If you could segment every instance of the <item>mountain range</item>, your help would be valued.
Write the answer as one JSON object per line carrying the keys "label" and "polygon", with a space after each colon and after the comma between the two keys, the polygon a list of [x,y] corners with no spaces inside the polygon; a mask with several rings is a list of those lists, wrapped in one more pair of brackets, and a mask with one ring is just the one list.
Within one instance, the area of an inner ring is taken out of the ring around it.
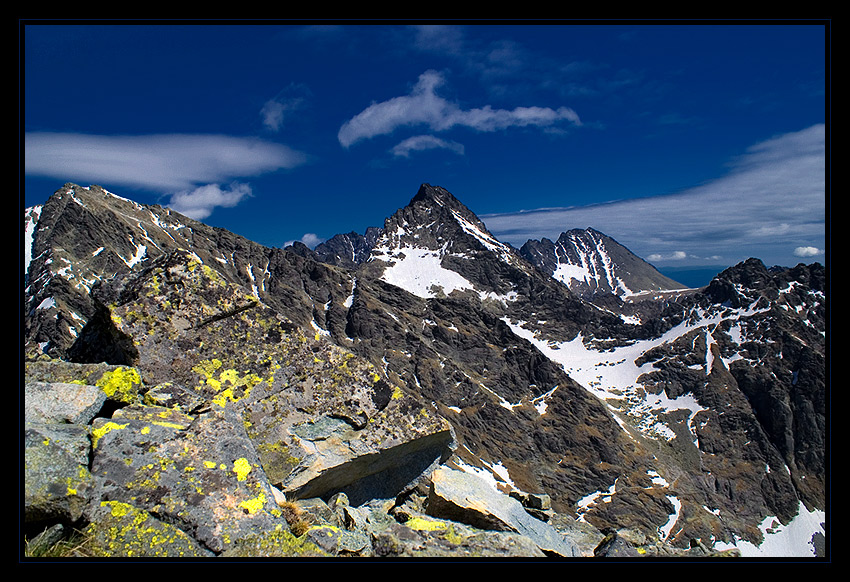
{"label": "mountain range", "polygon": [[[36,386],[103,385],[90,366],[137,370],[135,396],[123,399],[111,394],[86,425],[89,438],[135,414],[180,415],[179,430],[146,451],[108,453],[103,439],[80,464],[88,470],[86,502],[73,511],[66,497],[28,502],[27,522],[36,530],[57,521],[76,526],[99,524],[98,504],[122,502],[181,531],[203,552],[226,556],[251,536],[283,526],[274,513],[261,519],[254,512],[238,536],[200,526],[220,509],[191,518],[185,477],[130,496],[157,463],[164,470],[177,457],[176,444],[210,424],[238,417],[265,494],[279,493],[302,506],[317,498],[332,508],[344,492],[350,517],[339,522],[352,535],[371,524],[367,535],[354,555],[420,555],[395,537],[390,552],[387,532],[426,516],[446,520],[423,546],[450,556],[462,553],[444,524],[512,532],[533,540],[544,555],[591,555],[619,540],[640,555],[662,544],[674,551],[729,549],[772,555],[824,555],[827,474],[826,273],[819,263],[771,269],[754,258],[722,271],[705,288],[689,289],[666,277],[611,238],[593,229],[565,231],[557,240],[528,241],[519,250],[496,239],[476,215],[447,190],[424,183],[408,204],[365,233],[339,234],[312,249],[300,243],[273,249],[158,206],[139,204],[97,187],[68,184],[25,214],[24,348],[28,399]],[[456,475],[478,477],[509,499],[522,499],[534,524],[494,527],[494,521],[448,509],[440,487]],[[44,433],[27,419],[27,470]],[[803,529],[803,541],[777,546],[770,540],[787,539]],[[530,498],[551,500],[543,509],[530,507]],[[376,528],[386,515],[393,515],[392,527]],[[71,379],[67,367],[90,375]],[[587,551],[578,539],[595,539]],[[557,534],[538,532],[543,522]]]}

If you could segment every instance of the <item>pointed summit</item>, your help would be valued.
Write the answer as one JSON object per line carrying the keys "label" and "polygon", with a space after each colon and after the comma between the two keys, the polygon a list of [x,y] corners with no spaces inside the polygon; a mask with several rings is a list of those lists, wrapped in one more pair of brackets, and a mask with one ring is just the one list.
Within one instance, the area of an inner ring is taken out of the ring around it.
{"label": "pointed summit", "polygon": [[417,193],[410,201],[410,205],[420,202],[435,203],[441,206],[448,206],[452,207],[459,206],[463,206],[457,198],[453,196],[450,192],[443,188],[438,186],[433,186],[427,183],[423,183],[420,187]]}
{"label": "pointed summit", "polygon": [[370,261],[381,261],[386,263],[382,279],[423,298],[449,295],[454,291],[474,291],[481,295],[514,296],[513,288],[503,270],[531,270],[513,248],[496,239],[477,216],[444,188],[423,184],[408,205],[400,209],[385,221],[383,232],[372,251]]}

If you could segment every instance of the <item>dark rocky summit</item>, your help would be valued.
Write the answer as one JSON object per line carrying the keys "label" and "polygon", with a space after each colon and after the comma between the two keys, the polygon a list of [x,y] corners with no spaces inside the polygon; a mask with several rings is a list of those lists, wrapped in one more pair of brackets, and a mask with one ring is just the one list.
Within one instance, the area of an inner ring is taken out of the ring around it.
{"label": "dark rocky summit", "polygon": [[[445,189],[424,184],[411,202],[364,235],[338,235],[313,250],[299,244],[283,249],[268,248],[155,206],[138,205],[100,189],[66,184],[39,210],[25,290],[25,529],[34,548],[70,529],[82,530],[90,556],[608,557],[728,555],[727,544],[762,541],[765,518],[787,525],[802,510],[825,510],[826,460],[825,272],[819,264],[771,270],[754,259],[723,272],[704,290],[638,300],[597,284],[586,298],[493,237],[475,215]],[[617,253],[606,237],[604,245],[632,293],[671,288],[666,282],[640,280],[633,260]]]}

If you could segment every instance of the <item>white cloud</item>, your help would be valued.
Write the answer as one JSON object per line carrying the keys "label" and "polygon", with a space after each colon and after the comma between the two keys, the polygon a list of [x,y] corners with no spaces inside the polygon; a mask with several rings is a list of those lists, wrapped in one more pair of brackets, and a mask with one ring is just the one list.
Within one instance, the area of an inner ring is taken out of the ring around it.
{"label": "white cloud", "polygon": [[768,264],[791,264],[792,258],[788,248],[803,247],[823,248],[825,239],[825,126],[820,124],[800,131],[774,137],[749,148],[745,154],[734,161],[728,174],[708,183],[675,194],[625,200],[586,206],[546,209],[482,216],[489,230],[506,242],[519,246],[529,239],[556,238],[562,231],[590,226],[613,237],[640,256],[670,259],[677,250],[689,257],[721,256],[732,262],[756,256]]}
{"label": "white cloud", "polygon": [[338,140],[346,148],[361,140],[391,133],[401,127],[425,125],[434,131],[443,131],[459,126],[467,127],[478,131],[490,132],[511,127],[534,126],[550,126],[560,121],[567,121],[579,126],[581,122],[575,111],[566,107],[555,109],[544,107],[518,107],[512,110],[494,109],[490,105],[465,111],[457,105],[438,96],[434,91],[445,82],[441,73],[430,70],[422,74],[409,95],[392,98],[386,101],[374,103],[342,125],[338,134]]}
{"label": "white cloud", "polygon": [[457,142],[444,140],[431,135],[420,135],[406,139],[391,149],[394,156],[409,157],[410,153],[414,151],[421,151],[431,149],[447,149],[460,155],[464,155],[464,146]]}
{"label": "white cloud", "polygon": [[224,190],[216,184],[209,184],[190,191],[179,192],[172,195],[167,207],[196,220],[202,220],[210,215],[216,207],[234,207],[245,198],[251,195],[251,188],[247,184],[233,183],[228,189]]}
{"label": "white cloud", "polygon": [[664,261],[678,261],[686,259],[689,256],[683,251],[675,251],[668,254],[659,254],[657,253],[651,254],[645,259],[651,262]]}
{"label": "white cloud", "polygon": [[[301,242],[307,246],[312,249],[325,240],[314,233],[305,233],[301,238],[299,242]],[[283,247],[289,246],[295,242],[293,239],[284,243]]]}
{"label": "white cloud", "polygon": [[233,180],[296,167],[305,163],[307,159],[305,155],[284,145],[256,139],[220,135],[170,134],[135,136],[114,136],[46,132],[25,134],[25,170],[27,174],[56,178],[62,180],[146,188],[162,192],[169,192],[192,190],[200,184],[225,183]]}
{"label": "white cloud", "polygon": [[794,256],[801,257],[811,257],[820,255],[824,254],[825,251],[817,248],[809,246],[803,247],[798,247],[793,251]]}

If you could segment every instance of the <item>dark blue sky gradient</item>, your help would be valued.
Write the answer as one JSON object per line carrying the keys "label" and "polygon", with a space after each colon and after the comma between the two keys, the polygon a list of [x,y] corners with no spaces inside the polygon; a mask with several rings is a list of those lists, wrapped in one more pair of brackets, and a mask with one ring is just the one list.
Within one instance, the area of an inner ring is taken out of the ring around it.
{"label": "dark blue sky gradient", "polygon": [[[26,141],[25,204],[41,204],[66,181],[97,185],[140,202],[176,206],[180,192],[200,219],[273,247],[298,239],[313,241],[375,225],[409,201],[423,181],[446,187],[482,218],[495,234],[513,244],[574,228],[597,227],[658,266],[731,264],[759,252],[767,264],[824,261],[825,177],[828,29],[824,22],[692,24],[479,24],[421,27],[413,23],[399,25],[257,24],[51,24],[34,22],[24,26],[24,122]],[[690,213],[660,223],[642,218],[670,198]],[[562,210],[517,229],[516,213],[546,208]],[[781,177],[778,167],[794,168],[793,180]],[[358,121],[358,132],[339,133],[352,120]],[[631,198],[647,201],[640,208],[622,204]],[[190,135],[189,145],[174,146],[177,137]],[[148,152],[160,152],[163,159],[149,161]],[[603,215],[587,209],[605,203]]]}

